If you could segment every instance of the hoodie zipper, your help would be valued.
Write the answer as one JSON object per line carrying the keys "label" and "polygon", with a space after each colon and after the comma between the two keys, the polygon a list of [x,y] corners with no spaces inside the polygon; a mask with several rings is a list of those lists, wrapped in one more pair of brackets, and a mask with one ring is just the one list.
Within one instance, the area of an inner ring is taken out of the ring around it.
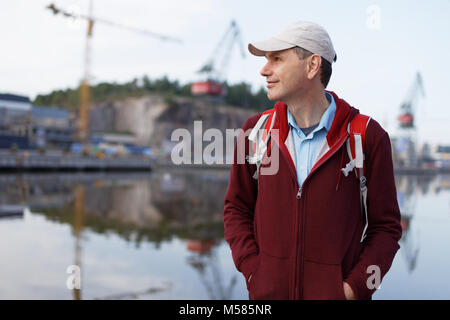
{"label": "hoodie zipper", "polygon": [[[302,187],[299,186],[297,177],[296,173],[293,169],[289,161],[288,154],[290,158],[290,156],[288,151],[284,143],[280,144],[278,139],[274,139],[275,143],[277,144],[280,151],[288,164],[289,169],[293,178],[298,191],[296,195],[297,200],[301,200],[302,191]],[[298,289],[297,282],[297,275],[296,268],[297,270],[298,248],[298,241],[295,241],[295,255],[294,276],[293,274],[294,280],[294,291],[291,298],[295,299],[297,290]],[[298,239],[299,214],[300,212],[298,202],[297,204],[295,218],[295,228],[294,239]],[[284,148],[286,150],[281,150]]]}
{"label": "hoodie zipper", "polygon": [[[320,167],[329,159],[340,149],[347,139],[348,135],[343,136],[330,150],[334,150],[324,158],[320,159],[317,166],[311,171],[305,179],[302,186],[298,190],[297,195],[297,199],[301,200],[302,190],[304,186],[310,179],[313,173],[317,171],[319,167]],[[300,261],[300,282],[303,283],[304,274],[303,269],[304,271],[304,257],[303,259],[304,251],[304,211],[304,206],[300,208],[301,225],[300,232],[301,240]],[[303,298],[303,288],[304,287],[300,286],[301,290],[299,292],[298,287],[299,283],[296,278],[295,287],[294,300],[298,292],[298,298]],[[295,271],[297,268],[297,258],[298,254],[297,254],[295,261]],[[296,251],[298,253],[298,246]]]}
{"label": "hoodie zipper", "polygon": [[297,196],[296,194],[297,199],[300,199],[301,198],[302,188],[303,187],[299,187],[298,189]]}
{"label": "hoodie zipper", "polygon": [[[303,296],[302,290],[298,290],[299,281],[297,281],[298,277],[297,276],[298,272],[296,272],[298,264],[298,256],[300,256],[300,267],[301,265],[300,274],[300,280],[303,281],[303,277],[304,275],[303,271],[304,265],[303,257],[304,247],[304,234],[303,230],[304,228],[303,209],[298,202],[297,207],[297,211],[295,217],[295,225],[296,231],[294,239],[298,238],[300,234],[301,238],[302,237],[300,254],[298,254],[299,250],[298,246],[299,244],[297,240],[295,243],[295,248],[296,252],[294,269],[294,288],[293,299],[299,298]],[[301,201],[302,192],[305,184],[310,178],[315,171],[320,167],[339,150],[348,138],[348,134],[347,133],[329,149],[333,151],[324,158],[320,159],[317,166],[310,172],[304,181],[302,187],[299,186],[296,174],[289,163],[288,159],[286,159],[292,175],[295,179],[294,178],[297,188],[296,200]],[[274,139],[284,157],[288,157],[283,153],[285,152],[289,153],[284,143],[280,147],[280,142]],[[299,223],[298,219],[300,217],[301,221]],[[285,148],[284,152],[280,149]],[[301,227],[299,231],[299,224]]]}
{"label": "hoodie zipper", "polygon": [[[295,241],[295,250],[294,271],[294,288],[293,299],[295,299],[298,291],[298,283],[297,279],[298,275],[297,269],[298,261],[298,255],[299,247],[298,249],[299,244],[298,241]],[[298,239],[299,235],[299,221],[298,223],[299,216],[301,220],[303,220],[300,213],[301,213],[300,202],[297,202],[297,212],[295,220],[296,232],[294,239]],[[299,200],[301,199],[302,191],[302,187],[299,187],[298,190],[296,197],[298,201]]]}

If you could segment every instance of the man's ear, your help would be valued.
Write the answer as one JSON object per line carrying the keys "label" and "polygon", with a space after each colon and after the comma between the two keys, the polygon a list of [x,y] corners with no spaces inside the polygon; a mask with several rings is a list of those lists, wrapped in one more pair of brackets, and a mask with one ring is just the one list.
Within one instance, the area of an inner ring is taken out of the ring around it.
{"label": "man's ear", "polygon": [[321,65],[321,58],[319,55],[315,54],[314,54],[309,57],[308,56],[307,67],[307,75],[308,79],[312,80],[319,72]]}

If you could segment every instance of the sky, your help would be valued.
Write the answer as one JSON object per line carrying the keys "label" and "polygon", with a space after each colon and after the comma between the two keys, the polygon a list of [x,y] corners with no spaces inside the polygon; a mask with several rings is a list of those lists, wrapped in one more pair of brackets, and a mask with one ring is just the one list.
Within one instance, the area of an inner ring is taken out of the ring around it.
{"label": "sky", "polygon": [[[450,87],[450,65],[446,60],[450,54],[450,18],[450,0],[411,1],[319,0],[314,1],[262,0],[166,0],[162,1],[140,0],[93,0],[94,16],[126,25],[180,38],[183,43],[163,42],[155,38],[106,25],[95,24],[92,42],[91,69],[92,82],[111,81],[123,82],[146,75],[154,79],[166,75],[172,80],[178,79],[182,83],[200,79],[196,72],[209,58],[232,20],[235,19],[240,29],[244,48],[251,42],[269,38],[289,23],[299,20],[313,21],[323,26],[329,33],[338,56],[337,62],[333,66],[333,73],[328,88],[365,114],[372,116],[392,135],[396,135],[399,107],[406,98],[417,72],[421,72],[426,96],[418,99],[416,114],[417,133],[419,142],[450,144],[449,123],[450,109],[446,104],[445,96]],[[25,95],[33,99],[38,94],[45,94],[57,89],[74,88],[83,76],[86,23],[54,15],[46,7],[52,0],[1,0],[0,5],[0,34],[2,41],[0,53],[0,92]],[[250,82],[254,91],[264,85],[265,80],[259,73],[265,62],[264,58],[251,56],[247,51],[243,58],[237,43],[232,50],[226,75],[229,83]],[[54,2],[57,6],[74,12],[87,13],[89,0],[60,0]]]}

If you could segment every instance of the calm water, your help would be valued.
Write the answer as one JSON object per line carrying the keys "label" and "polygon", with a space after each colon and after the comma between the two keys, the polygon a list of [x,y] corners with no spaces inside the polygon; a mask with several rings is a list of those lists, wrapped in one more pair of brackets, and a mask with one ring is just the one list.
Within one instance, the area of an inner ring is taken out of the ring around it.
{"label": "calm water", "polygon": [[[208,299],[248,299],[243,276],[235,270],[228,244],[224,241],[222,217],[223,199],[228,183],[228,171],[172,171],[168,172],[123,174],[20,174],[0,175],[0,204],[3,212],[14,211],[9,205],[23,206],[24,214],[0,219],[0,299]],[[401,248],[374,299],[450,299],[450,278],[446,275],[450,268],[450,176],[421,177],[417,176],[396,176],[398,196],[402,212],[404,233],[400,243]],[[79,265],[81,272],[81,290],[69,290],[66,283],[70,275],[67,271],[69,265]]]}

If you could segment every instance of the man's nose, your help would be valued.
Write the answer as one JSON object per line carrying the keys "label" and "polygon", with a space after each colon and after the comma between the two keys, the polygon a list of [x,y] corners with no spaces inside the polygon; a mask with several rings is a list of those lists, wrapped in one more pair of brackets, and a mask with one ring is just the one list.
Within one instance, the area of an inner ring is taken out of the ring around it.
{"label": "man's nose", "polygon": [[272,73],[270,66],[269,68],[269,63],[266,63],[261,70],[260,73],[262,76],[267,77],[271,75]]}

